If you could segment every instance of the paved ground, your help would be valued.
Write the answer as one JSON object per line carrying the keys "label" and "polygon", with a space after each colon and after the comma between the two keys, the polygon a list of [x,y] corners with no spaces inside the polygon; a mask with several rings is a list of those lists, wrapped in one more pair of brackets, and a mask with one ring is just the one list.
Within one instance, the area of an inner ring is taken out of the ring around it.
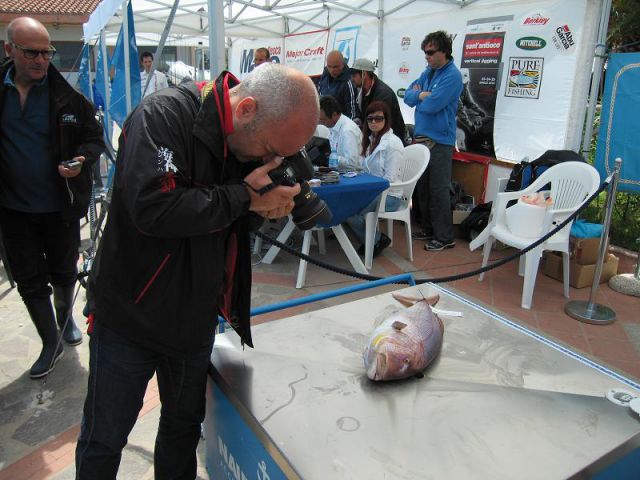
{"label": "paved ground", "polygon": [[[10,290],[4,269],[0,268],[0,426],[0,480],[45,479],[65,480],[74,478],[73,458],[86,388],[88,361],[88,341],[75,348],[66,348],[64,357],[46,382],[30,380],[27,372],[40,351],[40,340],[15,289]],[[448,285],[481,303],[569,345],[573,348],[614,368],[631,378],[640,379],[640,319],[637,313],[637,299],[623,296],[601,285],[596,301],[615,307],[620,321],[604,328],[578,323],[561,312],[564,302],[561,284],[539,273],[532,311],[526,311],[518,308],[522,283],[516,276],[517,266],[511,264],[490,273],[482,284],[475,278],[458,281]],[[298,291],[294,288],[298,262],[287,254],[280,254],[272,265],[256,265],[254,270],[253,305],[269,304],[344,286],[355,281],[310,265],[307,277],[307,287]],[[375,261],[372,274],[382,276],[415,271],[417,276],[438,276],[470,271],[479,265],[480,253],[471,253],[464,242],[459,242],[457,248],[436,254],[423,252],[421,242],[414,242],[414,262],[407,261],[404,240],[397,229],[396,244]],[[159,414],[159,402],[156,384],[153,380],[148,389],[144,407],[124,453],[119,478],[126,479],[153,479],[152,455]],[[368,296],[371,292],[363,292],[256,317],[253,323],[258,323]],[[327,262],[343,267],[349,266],[334,240],[328,242]],[[84,291],[81,290],[75,306],[75,319],[82,320],[81,310],[84,304]],[[203,465],[203,446],[201,441],[199,478],[208,478]],[[589,289],[572,290],[572,298],[587,298]],[[623,259],[621,271],[632,272],[632,261]],[[387,285],[374,293],[396,288]],[[317,250],[312,249],[312,255],[317,256]]]}

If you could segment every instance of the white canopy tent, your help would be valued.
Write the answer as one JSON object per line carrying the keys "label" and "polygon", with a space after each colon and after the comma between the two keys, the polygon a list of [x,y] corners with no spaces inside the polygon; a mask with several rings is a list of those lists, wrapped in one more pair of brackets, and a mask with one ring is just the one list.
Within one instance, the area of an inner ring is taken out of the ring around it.
{"label": "white canopy tent", "polygon": [[[571,58],[557,56],[553,63],[547,60],[544,87],[552,89],[552,79],[559,84],[569,82],[563,100],[566,104],[566,112],[560,112],[562,127],[549,122],[549,130],[564,130],[552,141],[542,135],[533,152],[546,142],[553,144],[547,148],[588,149],[596,100],[594,96],[598,90],[611,0],[302,0],[180,0],[166,39],[166,45],[201,45],[209,48],[212,71],[217,72],[225,67],[225,49],[231,53],[235,44],[249,41],[256,46],[310,32],[326,30],[335,43],[335,31],[350,25],[362,26],[369,44],[359,49],[369,58],[377,59],[378,75],[396,90],[404,81],[406,86],[414,78],[398,77],[396,54],[400,47],[392,43],[392,36],[407,30],[424,34],[442,28],[450,32],[458,29],[459,39],[473,31],[471,25],[486,21],[484,27],[496,28],[497,23],[508,23],[523,35],[522,11],[550,21],[548,27],[570,23],[577,45]],[[157,40],[159,44],[174,0],[132,0],[137,37],[146,43]],[[85,41],[90,42],[103,30],[107,38],[118,34],[122,20],[124,0],[103,0],[84,27]],[[511,149],[499,159],[512,161],[531,155],[532,151],[517,152]],[[532,117],[527,112],[534,103],[525,101],[521,112],[523,129]],[[565,77],[553,77],[548,72],[561,66],[563,61],[567,64]],[[415,62],[424,62],[415,45],[421,41],[415,33],[412,46]],[[505,129],[516,128],[513,116],[503,123]],[[454,58],[463,46],[454,44]],[[515,49],[507,32],[505,43]],[[514,54],[535,56],[534,54],[517,50]],[[549,44],[553,30],[548,30],[546,39]],[[507,101],[499,91],[498,103]]]}

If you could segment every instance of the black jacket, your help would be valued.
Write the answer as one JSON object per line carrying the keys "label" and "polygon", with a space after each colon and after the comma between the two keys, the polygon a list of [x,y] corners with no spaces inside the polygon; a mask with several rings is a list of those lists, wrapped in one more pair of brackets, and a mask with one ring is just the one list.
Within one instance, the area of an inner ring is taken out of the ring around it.
{"label": "black jacket", "polygon": [[394,91],[378,77],[376,75],[375,81],[368,96],[362,93],[361,115],[361,119],[363,126],[365,121],[366,111],[369,104],[375,101],[383,101],[390,107],[392,118],[392,127],[394,134],[400,138],[405,144],[405,140],[406,129],[402,114],[399,105],[398,99]]}
{"label": "black jacket", "polygon": [[[61,199],[63,220],[74,221],[86,215],[91,193],[92,166],[98,159],[105,147],[102,130],[94,115],[94,108],[86,98],[71,87],[51,63],[48,70],[50,113],[49,127],[50,137],[50,158],[52,166],[57,171],[58,164],[75,156],[85,156],[86,159],[78,176],[68,179],[59,176],[59,192]],[[3,109],[6,90],[3,79],[13,62],[7,58],[0,63],[0,113]],[[12,183],[11,174],[0,157],[0,188],[5,188]]]}
{"label": "black jacket", "polygon": [[245,344],[252,346],[249,324],[251,277],[249,230],[256,227],[256,215],[249,213],[250,195],[240,182],[255,165],[238,162],[230,152],[225,160],[224,137],[215,96],[220,98],[223,106],[221,78],[201,104],[199,92],[193,82],[174,88],[165,89],[144,99],[125,121],[120,139],[112,201],[105,230],[91,275],[90,286],[94,303],[95,321],[136,343],[157,351],[181,356],[211,342],[219,310],[238,332]]}
{"label": "black jacket", "polygon": [[327,68],[325,67],[318,84],[318,91],[320,95],[330,95],[334,97],[342,107],[342,113],[353,120],[358,119],[360,114],[357,103],[357,90],[351,79],[349,67],[345,64],[342,73],[336,78],[331,77]]}

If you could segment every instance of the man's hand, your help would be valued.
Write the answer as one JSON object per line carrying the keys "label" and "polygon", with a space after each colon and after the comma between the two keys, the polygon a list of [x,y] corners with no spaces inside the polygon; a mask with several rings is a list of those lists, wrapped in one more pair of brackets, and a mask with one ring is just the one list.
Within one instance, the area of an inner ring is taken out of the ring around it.
{"label": "man's hand", "polygon": [[[71,178],[75,177],[81,173],[82,165],[75,168],[68,168],[59,163],[58,168],[59,175],[65,178]],[[70,159],[73,160],[78,161],[82,163],[86,160],[84,156],[77,156]]]}
{"label": "man's hand", "polygon": [[431,92],[427,91],[422,91],[419,95],[419,99],[422,100],[427,97],[431,95]]}
{"label": "man's hand", "polygon": [[279,218],[288,215],[294,207],[293,197],[300,192],[300,187],[297,183],[294,187],[282,186],[278,186],[262,195],[258,194],[256,191],[272,183],[271,179],[267,173],[282,164],[282,158],[275,158],[266,164],[253,170],[244,180],[249,186],[247,188],[251,198],[250,210],[266,218]]}

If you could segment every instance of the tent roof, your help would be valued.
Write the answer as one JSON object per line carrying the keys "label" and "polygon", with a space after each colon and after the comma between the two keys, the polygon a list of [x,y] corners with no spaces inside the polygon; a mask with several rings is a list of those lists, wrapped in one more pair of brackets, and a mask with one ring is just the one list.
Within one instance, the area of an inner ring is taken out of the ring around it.
{"label": "tent roof", "polygon": [[[333,27],[353,14],[378,18],[379,0],[218,0],[224,2],[225,36],[248,38],[280,37],[286,34],[292,34]],[[208,4],[206,0],[180,0],[170,34],[173,40],[208,37]],[[173,4],[173,0],[133,0],[134,19],[137,34],[159,34],[163,32],[168,14]],[[387,12],[401,9],[417,0],[386,0]],[[108,15],[106,31],[118,32],[121,22],[117,12],[115,16]],[[463,4],[470,3],[474,0],[438,0],[444,3],[454,3]],[[104,0],[100,3],[116,5],[115,11],[123,0]],[[90,31],[91,36],[96,35],[97,31]]]}

